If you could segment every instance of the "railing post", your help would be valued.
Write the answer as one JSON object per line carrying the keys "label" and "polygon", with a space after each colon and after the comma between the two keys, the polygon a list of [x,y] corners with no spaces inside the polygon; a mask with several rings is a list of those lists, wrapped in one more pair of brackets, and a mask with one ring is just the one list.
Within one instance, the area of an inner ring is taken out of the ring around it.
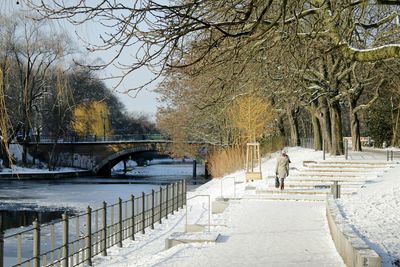
{"label": "railing post", "polygon": [[177,201],[176,206],[178,212],[180,205],[180,182],[179,180],[176,184],[176,190],[177,194],[176,192],[177,197]]}
{"label": "railing post", "polygon": [[386,153],[387,161],[389,161],[389,150],[386,150]]}
{"label": "railing post", "polygon": [[175,203],[175,183],[173,183],[172,186],[172,210],[171,214],[174,215]]}
{"label": "railing post", "polygon": [[92,266],[92,237],[91,214],[92,210],[89,205],[87,208],[86,224],[87,228],[86,245],[86,263],[88,266]]}
{"label": "railing post", "polygon": [[181,207],[182,209],[184,205],[185,193],[184,195],[185,186],[185,182],[184,178],[181,182],[181,192],[182,190],[181,195]]}
{"label": "railing post", "polygon": [[63,259],[62,264],[63,267],[68,267],[69,265],[69,225],[68,216],[66,212],[62,215],[63,227],[62,246],[63,246],[62,251],[62,255]]}
{"label": "railing post", "polygon": [[197,176],[197,162],[194,158],[193,163],[193,178],[196,178]]}
{"label": "railing post", "polygon": [[166,219],[168,219],[168,213],[169,207],[168,209],[169,203],[169,186],[167,183],[166,188]]}
{"label": "railing post", "polygon": [[3,217],[0,213],[0,267],[4,267],[4,240],[3,223]]}
{"label": "railing post", "polygon": [[107,203],[103,201],[102,221],[103,225],[102,235],[101,242],[101,246],[102,256],[107,256]]}
{"label": "railing post", "polygon": [[204,165],[204,169],[205,173],[204,171],[205,174],[204,175],[207,180],[209,177],[208,165],[208,161],[206,160],[205,159]]}
{"label": "railing post", "polygon": [[40,267],[40,225],[37,218],[35,220],[33,223],[33,267]]}
{"label": "railing post", "polygon": [[146,193],[142,192],[142,234],[145,234],[145,194]]}
{"label": "railing post", "polygon": [[176,184],[176,211],[180,210],[179,209],[179,182],[174,183]]}
{"label": "railing post", "polygon": [[120,198],[118,198],[118,232],[118,247],[122,247],[123,233],[123,221],[122,216],[123,218],[122,209],[122,199]]}
{"label": "railing post", "polygon": [[162,202],[163,204],[162,199],[163,195],[162,194],[162,190],[163,190],[161,186],[160,187],[160,193],[159,208],[159,215],[160,213],[159,218],[159,223],[162,224]]}
{"label": "railing post", "polygon": [[151,229],[154,229],[154,225],[155,217],[154,218],[155,210],[155,192],[152,188],[152,211],[151,209],[152,216],[151,225]]}
{"label": "railing post", "polygon": [[185,203],[183,204],[187,205],[187,183],[185,179],[184,184],[184,192],[185,196],[184,201]]}
{"label": "railing post", "polygon": [[131,195],[132,208],[131,225],[131,240],[135,240],[135,205],[134,203],[135,199],[134,195]]}
{"label": "railing post", "polygon": [[393,150],[391,150],[391,161],[393,161]]}
{"label": "railing post", "polygon": [[348,160],[348,141],[349,140],[345,139],[345,159]]}
{"label": "railing post", "polygon": [[325,142],[323,138],[322,143],[323,156],[323,160],[325,160]]}

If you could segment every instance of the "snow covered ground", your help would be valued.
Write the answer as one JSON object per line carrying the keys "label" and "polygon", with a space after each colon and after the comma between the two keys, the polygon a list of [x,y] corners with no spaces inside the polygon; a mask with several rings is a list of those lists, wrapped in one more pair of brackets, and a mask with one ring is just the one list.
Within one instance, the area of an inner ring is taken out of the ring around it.
{"label": "snow covered ground", "polygon": [[[188,244],[181,244],[165,250],[165,241],[172,233],[185,231],[185,209],[180,211],[144,235],[138,235],[135,241],[126,240],[123,249],[112,248],[108,256],[95,258],[95,266],[344,266],[342,259],[337,253],[329,233],[325,215],[325,202],[287,201],[268,201],[249,197],[252,193],[245,189],[244,172],[240,171],[227,176],[223,179],[215,179],[189,193],[189,198],[198,195],[210,195],[211,199],[221,197],[233,197],[234,193],[241,199],[231,200],[228,208],[222,214],[211,214],[211,232],[221,234],[215,244],[194,243]],[[383,266],[398,266],[400,243],[398,232],[400,225],[399,207],[400,201],[400,178],[400,164],[377,179],[361,188],[358,194],[339,200],[342,210],[355,231],[383,258]],[[188,223],[207,225],[209,212],[207,198],[199,197],[188,201]],[[303,160],[322,160],[322,153],[300,148],[290,148],[291,170],[301,169]],[[364,153],[350,153],[350,160],[385,160],[385,153],[372,151]],[[270,159],[263,159],[262,169],[264,177],[274,175],[275,155]],[[267,179],[247,184],[259,188],[266,187]],[[327,156],[327,161],[335,158]],[[344,159],[342,155],[334,159]],[[237,181],[235,190],[233,180]]]}
{"label": "snow covered ground", "polygon": [[[244,172],[239,171],[220,179],[214,179],[189,193],[189,198],[199,195],[209,195],[212,200],[221,197],[236,197],[236,200],[230,200],[230,204],[224,213],[211,215],[211,232],[221,234],[215,244],[194,243],[178,245],[169,249],[165,249],[165,241],[173,232],[185,232],[186,216],[185,209],[181,210],[159,224],[152,230],[148,230],[145,235],[138,234],[135,241],[125,240],[123,248],[112,248],[106,257],[99,256],[94,259],[95,266],[344,266],[343,261],[337,253],[330,236],[325,216],[325,202],[285,201],[270,201],[256,198],[254,190],[246,190],[247,184],[257,188],[266,188],[268,179],[246,184]],[[400,163],[376,179],[362,187],[357,194],[338,200],[341,210],[354,230],[382,257],[383,266],[400,266],[400,239],[398,233],[400,226]],[[187,220],[189,224],[208,225],[209,207],[207,197],[196,197],[188,201],[188,209]],[[303,160],[322,160],[322,153],[300,148],[290,148],[288,152],[292,162],[291,167],[292,172],[302,169]],[[350,152],[349,160],[386,160],[386,152],[382,150],[371,150],[361,153]],[[276,154],[270,159],[264,159],[262,165],[263,177],[274,176]],[[59,202],[73,203],[73,193],[71,197],[63,197]],[[54,196],[62,194],[61,187],[55,190]],[[108,190],[101,193],[102,197],[112,195]],[[327,155],[327,161],[334,158]],[[341,156],[335,159],[345,159]],[[119,190],[123,190],[123,184]]]}
{"label": "snow covered ground", "polygon": [[[138,235],[135,241],[125,241],[122,249],[112,248],[107,257],[97,257],[94,262],[96,266],[345,266],[336,250],[330,236],[325,216],[325,208],[324,203],[301,202],[282,202],[243,198],[230,201],[230,205],[223,213],[211,215],[211,232],[220,234],[218,241],[214,244],[195,243],[181,244],[165,250],[165,239],[175,232],[185,232],[185,208],[169,218],[144,235]],[[188,211],[187,218],[188,224],[199,224],[208,229],[209,204],[206,195],[210,196],[211,200],[221,197],[233,197],[240,198],[250,193],[245,190],[246,185],[257,187],[266,187],[267,180],[258,181],[246,184],[244,172],[239,171],[220,179],[215,179],[188,193]],[[293,163],[291,169],[301,168],[303,159],[313,160],[321,158],[321,153],[297,148],[288,150]],[[275,158],[264,160],[262,166],[263,176],[274,175]],[[191,198],[197,195],[200,197]]]}
{"label": "snow covered ground", "polygon": [[369,183],[359,191],[359,193],[351,197],[342,197],[338,202],[343,213],[352,227],[368,245],[378,253],[382,259],[382,266],[400,266],[400,207],[400,164],[395,167],[390,169],[386,173],[373,183]]}

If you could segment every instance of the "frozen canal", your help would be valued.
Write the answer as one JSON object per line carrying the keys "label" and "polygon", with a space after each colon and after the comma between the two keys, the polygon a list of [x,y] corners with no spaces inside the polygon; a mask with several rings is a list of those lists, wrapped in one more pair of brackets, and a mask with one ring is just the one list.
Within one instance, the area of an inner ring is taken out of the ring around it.
{"label": "frozen canal", "polygon": [[[0,180],[0,212],[3,216],[4,228],[11,228],[31,224],[34,217],[40,216],[43,222],[60,217],[62,212],[77,213],[82,212],[88,206],[95,208],[100,207],[103,201],[112,204],[117,202],[119,197],[123,199],[128,199],[132,194],[137,196],[143,192],[147,193],[154,189],[155,191],[159,190],[160,186],[184,179],[190,179],[193,171],[191,163],[182,164],[158,163],[158,164],[142,167],[135,167],[125,176],[115,176],[111,178],[88,177],[53,180],[42,180],[38,181],[18,180],[11,181],[7,180]],[[197,174],[203,174],[200,167]],[[192,182],[188,182],[188,186],[190,190]]]}

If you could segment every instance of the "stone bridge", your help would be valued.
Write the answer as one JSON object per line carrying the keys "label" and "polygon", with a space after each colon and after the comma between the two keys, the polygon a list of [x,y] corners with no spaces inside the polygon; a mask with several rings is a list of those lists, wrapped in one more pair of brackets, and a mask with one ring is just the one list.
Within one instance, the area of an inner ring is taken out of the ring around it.
{"label": "stone bridge", "polygon": [[[28,153],[34,157],[50,164],[50,166],[58,166],[75,167],[90,170],[96,175],[105,176],[110,176],[112,167],[121,161],[130,158],[138,162],[145,160],[151,159],[158,155],[168,155],[173,142],[168,140],[135,140],[131,141],[110,141],[76,142],[61,142],[57,143],[45,142],[32,142],[27,145]],[[199,147],[203,146],[200,144],[195,144]]]}

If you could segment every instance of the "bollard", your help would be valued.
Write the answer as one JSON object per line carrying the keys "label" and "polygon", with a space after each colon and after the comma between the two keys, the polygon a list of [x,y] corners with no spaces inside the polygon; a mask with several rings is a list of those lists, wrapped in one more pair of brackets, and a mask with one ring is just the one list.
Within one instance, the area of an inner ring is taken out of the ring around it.
{"label": "bollard", "polygon": [[122,209],[122,199],[120,198],[118,198],[118,232],[118,247],[122,247],[123,233],[123,221],[122,216],[123,218]]}
{"label": "bollard", "polygon": [[338,183],[338,181],[334,181],[331,187],[331,192],[333,196],[334,199],[336,199],[340,198],[341,192],[341,187]]}
{"label": "bollard", "polygon": [[63,227],[62,246],[62,258],[63,256],[62,265],[64,267],[68,267],[69,265],[69,227],[68,216],[66,212],[62,215]]}
{"label": "bollard", "polygon": [[35,219],[35,220],[33,223],[33,267],[40,267],[40,224],[39,224],[37,219]]}
{"label": "bollard", "polygon": [[389,161],[389,150],[386,150],[387,161]]}
{"label": "bollard", "polygon": [[323,138],[322,143],[323,156],[323,160],[325,160],[325,142]]}
{"label": "bollard", "polygon": [[193,178],[196,178],[197,176],[197,162],[194,158],[193,163]]}
{"label": "bollard", "polygon": [[86,224],[87,228],[86,245],[86,263],[88,266],[92,266],[92,233],[91,218],[91,214],[92,210],[89,205],[87,208]]}
{"label": "bollard", "polygon": [[349,140],[345,139],[345,159],[348,160],[348,141]]}
{"label": "bollard", "polygon": [[142,234],[145,234],[145,194],[146,193],[142,192]]}
{"label": "bollard", "polygon": [[393,150],[391,150],[391,161],[393,161]]}
{"label": "bollard", "polygon": [[103,222],[102,238],[101,246],[102,245],[101,251],[102,249],[102,256],[107,256],[107,203],[105,202],[103,202],[103,206],[102,219]]}
{"label": "bollard", "polygon": [[134,202],[135,200],[134,195],[131,195],[131,200],[132,206],[131,204],[132,209],[131,224],[131,240],[135,240],[135,207]]}

